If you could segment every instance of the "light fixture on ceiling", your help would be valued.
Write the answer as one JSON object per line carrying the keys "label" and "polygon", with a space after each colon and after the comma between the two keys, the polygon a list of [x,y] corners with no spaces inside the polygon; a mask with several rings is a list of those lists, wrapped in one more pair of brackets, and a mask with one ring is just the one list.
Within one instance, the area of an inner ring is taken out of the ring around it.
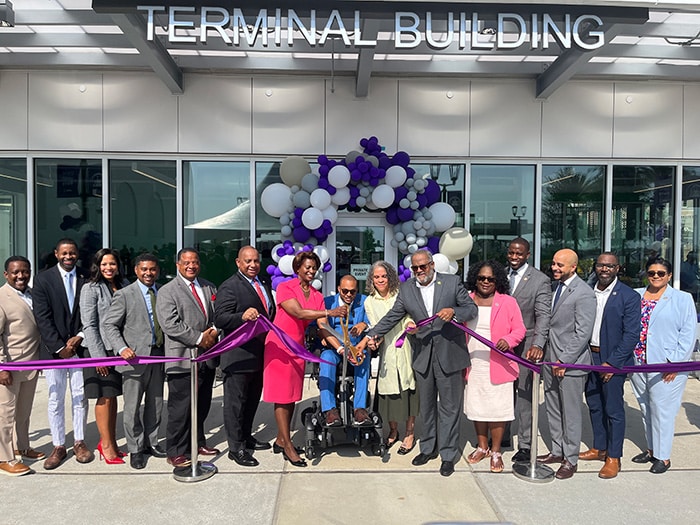
{"label": "light fixture on ceiling", "polygon": [[0,0],[0,27],[14,27],[15,23],[15,15],[12,4],[10,0]]}

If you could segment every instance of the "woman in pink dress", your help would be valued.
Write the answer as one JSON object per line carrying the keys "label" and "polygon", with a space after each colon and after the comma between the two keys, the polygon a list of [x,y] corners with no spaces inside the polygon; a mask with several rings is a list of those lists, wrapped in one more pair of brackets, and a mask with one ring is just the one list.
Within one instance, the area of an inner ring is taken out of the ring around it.
{"label": "woman in pink dress", "polygon": [[[273,449],[275,453],[281,452],[285,460],[298,467],[304,467],[308,465],[300,456],[291,439],[290,428],[296,402],[302,399],[302,395],[305,361],[292,353],[272,331],[267,336],[265,347],[263,386],[263,400],[275,404],[274,412],[278,430]],[[325,310],[323,295],[312,287],[311,284],[321,263],[317,255],[312,252],[300,252],[294,257],[293,268],[298,278],[281,283],[276,290],[277,313],[273,323],[300,344],[304,344],[305,330],[312,321],[324,319],[328,316],[346,316],[347,310],[344,305],[331,310]]]}

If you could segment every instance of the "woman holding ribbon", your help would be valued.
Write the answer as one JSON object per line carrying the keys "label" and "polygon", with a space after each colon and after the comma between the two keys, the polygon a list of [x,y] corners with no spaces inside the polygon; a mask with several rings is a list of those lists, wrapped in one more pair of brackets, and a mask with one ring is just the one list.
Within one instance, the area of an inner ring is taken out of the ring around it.
{"label": "woman holding ribbon", "polygon": [[[280,454],[295,467],[307,467],[306,461],[301,458],[291,439],[290,428],[296,402],[302,398],[303,381],[305,366],[305,361],[291,352],[272,330],[267,336],[265,347],[263,385],[263,401],[274,403],[274,412],[278,430],[276,439],[273,445],[273,451]],[[300,345],[304,344],[306,327],[316,319],[322,328],[327,316],[342,317],[347,316],[347,306],[340,306],[331,310],[325,310],[323,295],[312,287],[311,284],[321,264],[319,257],[313,252],[302,251],[295,256],[292,266],[298,278],[280,283],[276,291],[277,314],[273,323]]]}
{"label": "woman holding ribbon", "polygon": [[[673,289],[669,285],[672,278],[672,264],[665,259],[658,257],[647,261],[646,274],[649,283],[646,288],[636,289],[642,297],[641,308],[641,327],[640,340],[634,351],[636,365],[690,361],[694,347],[697,319],[694,301],[691,294]],[[652,463],[650,473],[665,473],[670,467],[670,457],[676,416],[680,407],[682,395],[688,378],[688,372],[669,372],[641,372],[632,374],[631,381],[634,393],[639,403],[647,441],[647,450],[632,458],[635,463]]]}
{"label": "woman holding ribbon", "polygon": [[[412,356],[410,343],[407,338],[401,347],[397,347],[396,342],[404,330],[414,324],[407,315],[403,321],[395,325],[383,338],[379,351],[379,369],[377,385],[379,411],[383,418],[389,421],[390,430],[386,441],[387,449],[399,441],[398,421],[405,421],[405,434],[397,453],[403,455],[408,454],[415,446],[414,426],[419,405],[414,374],[412,367]],[[385,261],[377,261],[371,266],[366,286],[367,298],[364,304],[366,314],[371,326],[375,325],[394,305],[399,289],[400,282],[396,271],[392,265]]]}
{"label": "woman holding ribbon", "polygon": [[[465,371],[467,380],[465,410],[467,417],[474,422],[478,442],[477,447],[467,458],[469,464],[475,464],[490,456],[490,470],[495,473],[502,472],[504,468],[500,447],[506,424],[514,419],[513,382],[518,378],[519,370],[516,362],[502,355],[472,336],[467,340],[472,366]],[[489,341],[496,341],[495,347],[502,352],[509,352],[525,338],[526,330],[517,301],[508,294],[509,286],[507,275],[501,263],[490,260],[473,264],[469,269],[466,283],[471,297],[478,308],[478,316],[467,324],[469,328]],[[489,432],[492,440],[492,450],[488,445]]]}
{"label": "woman holding ribbon", "polygon": [[[113,357],[114,354],[103,334],[101,321],[105,316],[110,306],[113,293],[126,284],[119,270],[119,255],[117,251],[105,248],[95,254],[91,269],[90,281],[82,289],[79,303],[84,336],[84,344],[88,349],[90,357]],[[105,460],[107,464],[124,464],[123,453],[119,450],[116,442],[117,396],[122,394],[122,376],[112,367],[101,366],[94,368],[85,368],[83,372],[86,398],[96,399],[95,416],[100,438],[97,448],[101,459]]]}

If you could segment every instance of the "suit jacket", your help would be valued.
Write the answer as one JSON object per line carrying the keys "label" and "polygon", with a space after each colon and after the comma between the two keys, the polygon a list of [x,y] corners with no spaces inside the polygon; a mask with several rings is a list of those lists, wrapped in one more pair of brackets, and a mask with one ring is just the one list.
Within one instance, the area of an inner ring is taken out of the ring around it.
{"label": "suit jacket", "polygon": [[[545,361],[558,362],[569,364],[593,364],[589,344],[595,320],[596,308],[596,300],[593,290],[576,274],[573,279],[561,294],[556,306],[552,312],[550,320],[549,336],[545,349]],[[567,369],[565,375],[576,376],[587,375],[587,371]]]}
{"label": "suit jacket", "polygon": [[[463,330],[437,319],[428,325],[421,327],[411,339],[413,358],[413,369],[424,375],[431,364],[431,359],[437,359],[444,373],[452,373],[466,368],[471,365]],[[456,321],[463,323],[475,317],[479,311],[469,296],[459,277],[455,275],[437,273],[436,277],[433,307],[433,314],[446,307],[454,308]],[[394,306],[367,334],[371,336],[383,336],[406,315],[417,321],[425,319],[429,317],[414,277],[402,284]]]}
{"label": "suit jacket", "polygon": [[82,287],[80,298],[80,309],[81,319],[83,326],[84,339],[83,344],[87,349],[91,357],[106,357],[112,349],[105,336],[104,330],[104,326],[101,322],[109,309],[112,299],[112,295],[106,283],[98,283],[88,282]]}
{"label": "suit jacket", "polygon": [[[526,329],[516,300],[512,296],[495,293],[491,309],[490,320],[490,329],[491,341],[495,343],[502,338],[508,343],[512,351],[525,337]],[[492,350],[489,357],[490,377],[492,384],[500,384],[512,381],[518,378],[519,368],[516,362]],[[473,293],[469,296],[474,298]]]}
{"label": "suit jacket", "polygon": [[[204,306],[207,312],[206,317],[198,304],[191,290],[185,283],[183,278],[178,274],[175,278],[160,289],[157,300],[156,311],[160,325],[165,337],[165,355],[178,357],[191,358],[193,349],[197,355],[197,342],[201,334],[208,328],[214,325],[214,301],[216,293],[216,288],[211,282],[198,278],[199,283],[204,293]],[[173,363],[165,363],[165,373],[186,373],[190,371],[189,361],[182,361]]]}
{"label": "suit jacket", "polygon": [[[648,364],[671,362],[683,362],[691,359],[696,337],[697,315],[693,298],[689,293],[677,290],[668,286],[654,308],[651,315],[648,330],[646,355]],[[635,290],[643,297],[646,288],[640,288]]]}
{"label": "suit jacket", "polygon": [[600,353],[592,355],[595,364],[607,363],[617,368],[624,366],[630,366],[634,364],[633,351],[640,338],[640,323],[641,311],[639,294],[618,279],[608,298],[602,315],[600,335]]}
{"label": "suit jacket", "polygon": [[[244,312],[249,308],[253,308],[270,320],[274,320],[276,309],[274,298],[268,281],[259,276],[270,303],[268,314],[255,289],[250,283],[248,279],[239,272],[235,274],[223,282],[216,295],[214,318],[216,326],[228,335],[244,323],[242,317]],[[250,372],[262,370],[266,333],[261,333],[255,338],[244,344],[221,355],[220,364],[220,369],[238,372]]]}
{"label": "suit jacket", "polygon": [[[18,295],[16,290],[6,283],[0,289],[0,334],[1,338],[0,357],[0,363],[28,361],[38,359],[40,350],[40,336],[32,310],[26,302]],[[27,375],[27,380],[31,379],[36,375],[36,371],[20,372]]]}
{"label": "suit jacket", "polygon": [[[57,352],[63,348],[68,339],[78,334],[82,330],[79,302],[82,288],[86,281],[86,273],[81,269],[76,267],[76,290],[72,312],[69,307],[62,276],[57,265],[35,276],[33,291],[33,312],[42,340],[42,348],[47,358],[58,358]],[[79,350],[79,356],[83,353]]]}
{"label": "suit jacket", "polygon": [[[138,281],[136,281],[130,285],[115,292],[110,308],[103,318],[102,326],[104,330],[106,341],[117,355],[126,347],[131,348],[138,356],[162,355],[162,352],[155,352],[152,347],[153,339],[153,332],[147,306]],[[115,367],[121,372],[133,372],[135,376],[142,374],[148,365],[129,365]],[[157,294],[156,306],[160,297],[160,293]]]}
{"label": "suit jacket", "polygon": [[534,345],[544,349],[548,336],[552,302],[551,279],[543,273],[529,265],[526,270],[512,295],[518,303],[526,329],[525,339],[514,349],[515,353],[521,355]]}

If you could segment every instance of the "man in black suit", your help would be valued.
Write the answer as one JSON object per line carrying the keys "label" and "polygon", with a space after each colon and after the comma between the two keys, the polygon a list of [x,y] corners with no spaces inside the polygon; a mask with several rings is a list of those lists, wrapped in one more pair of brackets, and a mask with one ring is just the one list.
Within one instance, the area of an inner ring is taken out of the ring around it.
{"label": "man in black suit", "polygon": [[[262,391],[264,346],[266,334],[262,333],[250,341],[221,355],[220,367],[224,374],[224,422],[229,448],[229,458],[240,465],[252,467],[257,466],[258,462],[248,450],[263,450],[271,448],[269,443],[259,441],[252,436],[252,428]],[[261,262],[259,252],[252,245],[240,248],[236,262],[238,271],[221,285],[218,291],[215,307],[215,325],[227,335],[247,321],[256,319],[261,315],[274,320],[275,307],[270,285],[259,278]]]}
{"label": "man in black suit", "polygon": [[[42,339],[42,348],[46,358],[55,359],[72,359],[83,356],[81,324],[79,305],[80,292],[87,276],[76,266],[78,258],[78,245],[71,239],[62,239],[57,243],[54,254],[58,261],[57,265],[37,275],[34,282],[33,295],[34,316]],[[67,386],[70,385],[72,405],[72,417],[74,436],[73,450],[78,462],[87,463],[94,459],[94,455],[84,442],[84,438],[87,414],[87,400],[84,394],[83,375],[81,367],[68,369],[47,369],[44,373],[49,389],[48,411],[49,421],[54,449],[44,463],[44,468],[48,470],[56,469],[67,457],[65,445],[65,412],[64,405]]]}

